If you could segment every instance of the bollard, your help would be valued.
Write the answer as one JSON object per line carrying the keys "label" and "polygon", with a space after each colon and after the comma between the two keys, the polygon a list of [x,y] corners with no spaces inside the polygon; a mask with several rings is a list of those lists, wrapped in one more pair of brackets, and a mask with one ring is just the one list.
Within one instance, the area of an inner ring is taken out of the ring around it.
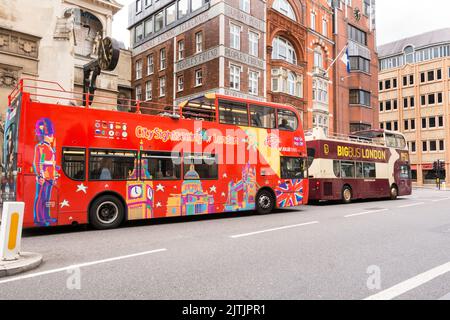
{"label": "bollard", "polygon": [[1,223],[0,232],[0,261],[8,261],[20,259],[19,258],[21,243],[24,209],[25,205],[24,202],[4,202],[3,207],[2,219]]}

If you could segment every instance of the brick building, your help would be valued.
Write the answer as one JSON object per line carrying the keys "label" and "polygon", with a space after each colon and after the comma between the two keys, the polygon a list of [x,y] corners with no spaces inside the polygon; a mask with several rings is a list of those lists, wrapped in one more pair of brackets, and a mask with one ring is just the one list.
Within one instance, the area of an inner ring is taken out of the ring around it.
{"label": "brick building", "polygon": [[227,0],[223,1],[213,0],[174,0],[144,1],[136,0],[130,7],[129,27],[132,32],[133,61],[132,76],[136,99],[148,102],[147,106],[161,108],[165,105],[176,105],[188,98],[211,92],[253,99],[266,99],[266,65],[265,61],[266,21],[266,2],[261,0]]}
{"label": "brick building", "polygon": [[[258,99],[293,105],[300,111],[306,130],[318,125],[331,132],[347,133],[370,127],[377,127],[377,77],[378,63],[375,51],[374,16],[374,1],[370,4],[365,0],[353,0],[351,4],[328,0],[174,0],[136,0],[129,7],[129,28],[132,34],[133,60],[133,85],[136,99],[149,102],[145,105],[160,108],[179,104],[188,98],[211,92],[253,99]],[[352,69],[349,76],[344,63],[331,64],[348,44]]]}
{"label": "brick building", "polygon": [[334,66],[333,87],[334,103],[333,110],[334,132],[345,134],[357,131],[373,128],[378,128],[379,124],[378,119],[378,59],[376,49],[375,24],[375,0],[340,0],[334,10],[335,17],[334,36],[334,58],[348,45],[348,55],[350,62],[350,75],[347,71],[346,65],[338,61]]}
{"label": "brick building", "polygon": [[450,181],[450,108],[449,94],[450,68],[450,29],[443,29],[430,32],[383,45],[379,47],[380,61],[379,86],[379,108],[380,126],[386,129],[400,131],[406,135],[410,151],[413,177],[420,186],[424,183],[434,183],[436,177],[433,168],[433,163],[438,160],[443,160],[447,164],[441,178],[445,178],[447,182]]}

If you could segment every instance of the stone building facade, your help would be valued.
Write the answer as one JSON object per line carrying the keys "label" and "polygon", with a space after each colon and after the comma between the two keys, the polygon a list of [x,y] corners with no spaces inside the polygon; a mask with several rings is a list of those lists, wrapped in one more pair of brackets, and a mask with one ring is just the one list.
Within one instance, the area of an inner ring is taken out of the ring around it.
{"label": "stone building facade", "polygon": [[[20,79],[25,78],[57,82],[67,91],[82,92],[83,80],[83,66],[93,59],[93,47],[98,36],[111,36],[113,16],[123,7],[113,0],[63,0],[59,1],[47,0],[18,0],[12,1],[0,0],[0,111],[3,115],[7,104],[7,97]],[[130,77],[131,53],[122,47],[119,67],[115,71],[103,73],[99,78],[97,83],[98,89],[96,94],[107,97],[110,103],[119,98],[131,98],[131,81]],[[73,98],[73,103],[79,104],[80,95],[75,94],[70,96],[66,94],[64,98]],[[53,102],[68,103],[68,100],[57,101],[40,96],[39,100]],[[38,94],[48,94],[48,91],[40,90],[34,91]],[[44,85],[49,88],[56,88],[56,85]],[[102,102],[97,98],[93,104]]]}
{"label": "stone building facade", "polygon": [[401,131],[406,137],[410,151],[413,179],[420,185],[427,183],[434,183],[436,177],[433,165],[435,161],[440,160],[445,162],[445,170],[440,178],[450,181],[450,85],[450,29],[443,29],[426,33],[387,44],[379,47],[380,63],[379,84],[379,110],[380,126],[388,130]]}

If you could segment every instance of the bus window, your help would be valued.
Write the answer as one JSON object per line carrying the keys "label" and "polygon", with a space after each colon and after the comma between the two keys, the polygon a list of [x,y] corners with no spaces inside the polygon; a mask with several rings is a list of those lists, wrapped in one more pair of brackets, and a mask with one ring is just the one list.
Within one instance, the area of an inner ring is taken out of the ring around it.
{"label": "bus window", "polygon": [[186,153],[184,156],[184,180],[213,180],[218,179],[218,163],[216,155],[204,154],[192,154]]}
{"label": "bus window", "polygon": [[303,179],[305,176],[305,161],[303,158],[281,157],[281,178],[284,179]]}
{"label": "bus window", "polygon": [[89,173],[89,179],[92,180],[102,181],[115,180],[134,180],[129,174],[135,170],[135,166],[136,152],[132,151],[102,150],[90,150]]}
{"label": "bus window", "polygon": [[341,175],[340,162],[339,160],[334,160],[333,163],[333,167],[334,175],[338,178],[340,178]]}
{"label": "bus window", "polygon": [[220,100],[219,103],[219,111],[220,123],[237,125],[248,126],[248,111],[246,103],[242,103]]}
{"label": "bus window", "polygon": [[371,178],[375,179],[376,177],[376,167],[375,163],[364,163],[363,166],[364,174],[364,178]]}
{"label": "bus window", "polygon": [[77,181],[85,181],[85,171],[86,153],[85,149],[75,148],[68,148],[64,147],[62,153],[63,151],[63,171],[66,176],[71,179]]}
{"label": "bus window", "polygon": [[359,162],[357,162],[356,165],[356,178],[364,178],[363,163]]}
{"label": "bus window", "polygon": [[251,124],[251,126],[260,128],[273,129],[276,127],[275,110],[274,108],[261,106],[257,106],[253,105],[254,106],[250,106]]}
{"label": "bus window", "polygon": [[180,179],[181,175],[181,161],[180,154],[175,155],[170,152],[143,152],[141,156],[141,177],[145,177],[142,179],[165,180],[176,180]]}
{"label": "bus window", "polygon": [[278,128],[281,130],[295,131],[298,127],[298,120],[294,112],[287,110],[279,109],[278,112]]}
{"label": "bus window", "polygon": [[404,165],[400,166],[400,178],[403,179],[410,179],[412,178],[410,166],[408,165]]}
{"label": "bus window", "polygon": [[344,178],[354,178],[355,176],[355,164],[354,162],[346,161],[341,161],[341,177]]}

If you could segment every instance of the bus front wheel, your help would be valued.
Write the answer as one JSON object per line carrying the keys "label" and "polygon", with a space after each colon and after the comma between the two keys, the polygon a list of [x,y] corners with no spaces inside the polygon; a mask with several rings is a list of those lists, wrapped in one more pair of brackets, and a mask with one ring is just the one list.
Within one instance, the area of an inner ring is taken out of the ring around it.
{"label": "bus front wheel", "polygon": [[125,210],[123,205],[121,201],[116,197],[112,195],[103,195],[96,199],[91,205],[89,214],[90,218],[90,222],[94,228],[101,230],[110,229],[118,228],[123,221],[125,216]]}
{"label": "bus front wheel", "polygon": [[398,196],[398,190],[396,186],[395,185],[391,187],[390,194],[390,199],[393,200],[397,200]]}
{"label": "bus front wheel", "polygon": [[275,200],[273,195],[270,191],[266,190],[261,190],[258,194],[256,198],[256,210],[258,214],[268,214],[272,212],[274,210],[275,206]]}
{"label": "bus front wheel", "polygon": [[345,186],[343,189],[342,194],[342,202],[346,204],[351,203],[352,199],[352,191],[350,187],[349,186]]}

